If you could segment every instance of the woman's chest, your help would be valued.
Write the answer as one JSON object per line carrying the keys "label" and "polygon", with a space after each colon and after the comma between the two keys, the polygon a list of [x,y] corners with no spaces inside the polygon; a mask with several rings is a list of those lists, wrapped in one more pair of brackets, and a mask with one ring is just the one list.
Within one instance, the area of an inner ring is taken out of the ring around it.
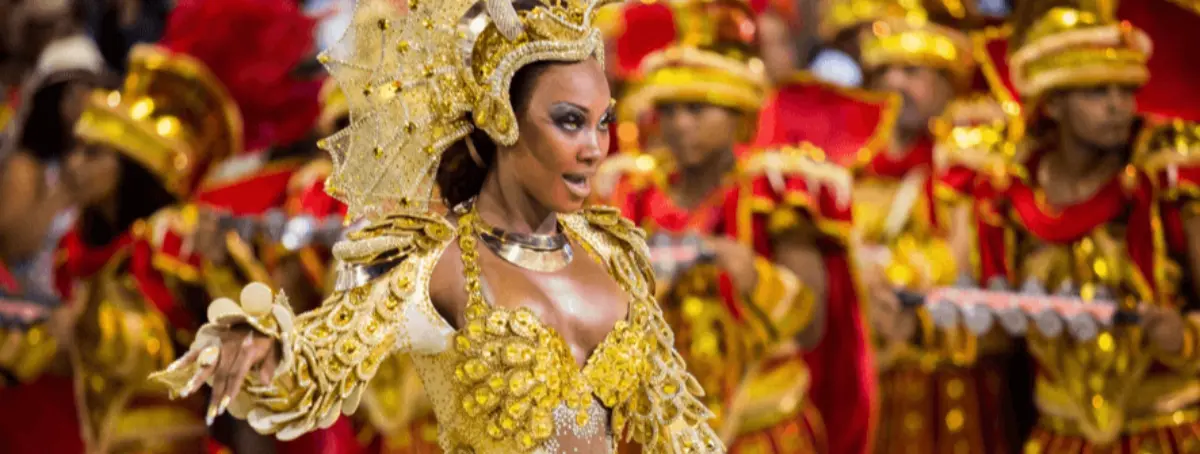
{"label": "woman's chest", "polygon": [[527,270],[513,266],[496,257],[481,257],[484,298],[490,305],[509,310],[525,309],[540,323],[559,336],[569,349],[575,362],[582,366],[589,356],[608,336],[618,321],[626,318],[630,298],[605,270],[594,263],[579,263],[590,262],[589,257],[581,251],[565,269],[558,273],[546,273]]}

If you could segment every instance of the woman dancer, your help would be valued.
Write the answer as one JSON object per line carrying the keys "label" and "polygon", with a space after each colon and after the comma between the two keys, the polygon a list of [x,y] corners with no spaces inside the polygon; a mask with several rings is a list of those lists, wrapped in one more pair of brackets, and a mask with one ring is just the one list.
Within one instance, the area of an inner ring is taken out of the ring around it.
{"label": "woman dancer", "polygon": [[[333,49],[327,60],[358,110],[349,129],[326,140],[336,162],[329,189],[347,203],[351,216],[366,215],[372,222],[334,250],[343,263],[338,290],[319,309],[294,318],[282,297],[273,301],[262,286],[246,287],[240,306],[228,300],[216,300],[190,352],[156,377],[180,394],[192,393],[206,381],[214,387],[210,418],[224,411],[247,418],[256,429],[287,439],[332,423],[339,414],[353,411],[380,361],[397,350],[410,353],[435,407],[443,450],[450,452],[614,452],[617,438],[635,440],[647,452],[722,452],[720,443],[704,421],[710,414],[695,396],[702,392],[673,348],[673,337],[653,299],[653,279],[641,233],[611,208],[583,208],[591,190],[590,178],[607,150],[612,103],[600,59],[603,54],[600,32],[590,25],[599,1],[409,1],[409,13],[350,30],[352,49]],[[446,217],[431,208],[435,186],[452,210]]]}

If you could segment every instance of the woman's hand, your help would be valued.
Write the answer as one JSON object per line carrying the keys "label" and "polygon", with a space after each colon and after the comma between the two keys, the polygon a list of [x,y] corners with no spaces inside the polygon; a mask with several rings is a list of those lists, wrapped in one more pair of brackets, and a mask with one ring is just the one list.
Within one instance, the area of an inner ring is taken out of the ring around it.
{"label": "woman's hand", "polygon": [[1155,306],[1144,306],[1141,316],[1141,324],[1148,340],[1153,348],[1162,353],[1169,355],[1177,355],[1183,350],[1184,334],[1186,327],[1183,317],[1177,310]]}
{"label": "woman's hand", "polygon": [[262,323],[262,317],[274,317],[279,330],[290,331],[292,324],[290,311],[279,312],[274,304],[273,292],[267,285],[255,282],[248,285],[240,292],[241,305],[227,298],[221,298],[210,304],[207,311],[210,322],[202,327],[196,341],[205,347],[192,349],[163,372],[156,374],[165,382],[181,379],[165,377],[170,374],[190,374],[190,379],[178,392],[185,396],[199,389],[201,383],[210,383],[213,391],[206,420],[210,425],[214,418],[224,411],[237,395],[246,379],[253,372],[258,382],[264,385],[270,383],[282,357],[282,348],[276,338],[254,328],[267,329]]}
{"label": "woman's hand", "polygon": [[757,284],[758,277],[755,265],[755,252],[749,248],[733,240],[722,237],[711,237],[706,239],[706,246],[714,252],[716,265],[722,270],[729,274],[735,286],[741,295],[748,295],[752,294]]}
{"label": "woman's hand", "polygon": [[892,285],[886,280],[886,275],[881,267],[875,267],[862,274],[867,296],[870,300],[871,316],[872,324],[888,343],[907,343],[912,340],[916,332],[917,326],[916,314],[904,308]]}
{"label": "woman's hand", "polygon": [[210,346],[190,353],[181,358],[185,365],[193,360],[201,367],[182,394],[187,395],[197,391],[202,383],[209,382],[213,390],[206,421],[210,425],[216,417],[225,411],[229,404],[236,397],[247,377],[253,370],[259,383],[269,383],[280,360],[280,347],[277,341],[256,331],[248,325],[240,325],[232,327],[217,327],[220,345]]}

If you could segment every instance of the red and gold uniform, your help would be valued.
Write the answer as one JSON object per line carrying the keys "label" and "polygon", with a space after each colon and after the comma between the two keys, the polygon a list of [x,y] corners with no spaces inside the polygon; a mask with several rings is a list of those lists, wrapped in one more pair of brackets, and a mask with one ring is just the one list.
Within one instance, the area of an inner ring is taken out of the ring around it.
{"label": "red and gold uniform", "polygon": [[[1051,336],[1031,327],[1025,339],[1036,366],[1034,398],[1039,416],[1037,426],[1025,446],[1026,453],[1189,453],[1200,444],[1197,400],[1190,390],[1196,386],[1197,323],[1190,311],[1194,291],[1186,289],[1190,238],[1184,232],[1184,212],[1191,203],[1187,191],[1194,162],[1189,156],[1200,139],[1195,125],[1180,121],[1164,122],[1148,118],[1137,122],[1126,168],[1081,202],[1053,208],[1047,205],[1036,177],[1040,162],[1054,147],[1033,137],[1023,142],[1002,171],[981,179],[976,191],[982,279],[1001,277],[1013,285],[1054,290],[1070,284],[1087,301],[1103,290],[1115,297],[1121,307],[1132,310],[1143,304],[1180,312],[1185,321],[1182,351],[1172,355],[1156,350],[1139,324],[1118,324],[1085,341],[1065,335]],[[1040,102],[1053,90],[1108,84],[1145,85],[1151,42],[1146,34],[1126,22],[1117,22],[1104,12],[1057,7],[1035,18],[1009,62],[1013,85],[1024,101],[1028,125],[1040,122]]]}
{"label": "red and gold uniform", "polygon": [[[0,411],[0,452],[17,454],[51,452],[83,452],[84,444],[79,424],[69,365],[55,338],[47,316],[58,303],[45,273],[10,269],[0,261],[0,320],[0,368],[0,408],[29,410],[25,411]],[[0,162],[10,158],[6,153],[30,151],[18,149],[34,106],[43,101],[37,96],[46,88],[65,83],[91,83],[103,68],[103,60],[94,43],[87,36],[71,36],[53,41],[42,51],[35,71],[24,83],[24,90],[13,88],[0,103],[0,131],[0,141],[8,140],[0,152]],[[42,213],[22,212],[20,222],[34,235],[15,235],[44,245],[50,219],[56,208],[51,202]],[[21,187],[14,190],[37,191],[42,195],[32,196],[45,202],[46,189]],[[23,166],[17,171],[39,172],[42,166]]]}
{"label": "red and gold uniform", "polygon": [[[196,326],[196,312],[204,300],[189,300],[189,295],[235,295],[241,282],[238,270],[208,264],[194,247],[195,209],[167,206],[149,218],[135,221],[131,228],[105,245],[86,245],[74,230],[61,241],[55,279],[67,307],[78,314],[69,343],[63,343],[72,365],[79,416],[88,452],[205,452],[208,432],[203,419],[203,396],[172,403],[164,391],[149,385],[145,376],[174,360],[178,343],[187,343]],[[130,55],[129,74],[121,91],[94,93],[76,127],[76,135],[86,144],[111,148],[151,173],[176,200],[186,200],[210,162],[237,151],[241,139],[236,107],[203,63],[180,50],[140,45]]]}
{"label": "red and gold uniform", "polygon": [[[664,307],[675,330],[677,347],[708,394],[703,399],[716,416],[714,426],[728,438],[730,452],[812,453],[830,451],[820,413],[810,402],[811,377],[804,355],[789,339],[808,325],[814,300],[790,271],[771,262],[771,238],[801,222],[809,222],[823,230],[828,299],[857,298],[845,253],[850,207],[838,202],[847,195],[849,176],[841,168],[812,159],[821,152],[812,149],[750,152],[702,205],[685,209],[672,203],[669,188],[672,176],[670,161],[651,154],[632,156],[636,164],[619,177],[611,202],[651,234],[659,232],[730,237],[755,250],[759,284],[752,297],[739,297],[729,277],[710,265],[698,265],[664,288]],[[770,183],[767,167],[788,168],[781,175],[786,183],[778,188]],[[829,320],[828,334],[833,331],[835,320]]]}
{"label": "red and gold uniform", "polygon": [[[841,295],[836,297],[831,293],[826,302],[828,326],[820,346],[804,355],[813,381],[808,395],[825,420],[831,452],[867,453],[876,427],[877,390],[874,362],[868,341],[866,321],[849,254],[848,242],[826,256],[828,271],[845,269],[845,273],[836,278],[830,272],[830,279],[838,279],[838,284],[829,283],[842,289]],[[755,145],[761,147],[778,147],[810,141],[824,151],[827,161],[837,163],[842,156],[856,156],[861,149],[873,149],[895,113],[890,97],[853,89],[847,89],[823,83],[807,75],[797,74],[788,84],[778,87],[762,113]],[[792,203],[799,203],[808,198],[801,197]],[[841,232],[841,236],[848,238],[848,232]]]}
{"label": "red and gold uniform", "polygon": [[[758,143],[767,144],[807,140],[827,150],[830,159],[847,167],[855,178],[853,215],[857,261],[861,272],[882,275],[891,286],[917,292],[953,283],[969,264],[958,264],[951,239],[952,213],[939,193],[968,186],[976,174],[972,160],[943,156],[932,133],[919,137],[903,150],[890,150],[890,140],[900,101],[889,95],[828,86],[799,75],[791,83],[780,87],[771,107],[764,115]],[[844,449],[868,450],[858,434],[874,432],[874,450],[880,453],[1007,452],[1010,448],[1003,422],[1004,361],[987,353],[1004,351],[1002,339],[996,346],[965,342],[965,333],[936,333],[925,311],[917,310],[921,336],[909,343],[889,342],[879,335],[875,340],[878,365],[878,426],[862,426],[871,413],[852,414],[837,408],[838,400],[827,402],[843,424],[858,424],[859,430],[844,433]],[[863,68],[868,71],[892,64],[928,66],[943,70],[956,85],[966,87],[973,70],[971,41],[958,30],[934,23],[922,6],[848,0],[831,4],[822,23],[830,36],[857,34]],[[831,380],[830,386],[846,386],[849,377]],[[876,383],[863,379],[860,386],[870,390]],[[835,427],[832,414],[826,416],[828,426]],[[837,395],[836,389],[814,395]]]}
{"label": "red and gold uniform", "polygon": [[[822,151],[809,147],[734,150],[738,163],[698,206],[683,208],[674,202],[670,189],[677,175],[668,151],[641,153],[630,150],[607,161],[596,179],[603,190],[611,190],[607,200],[652,235],[727,237],[754,251],[758,283],[751,295],[740,294],[729,275],[709,263],[694,264],[672,280],[659,286],[666,314],[677,334],[676,346],[706,391],[705,404],[717,415],[714,425],[732,452],[804,453],[837,451],[827,442],[827,426],[810,400],[812,380],[805,356],[793,339],[809,326],[815,304],[853,308],[853,315],[830,313],[825,334],[840,337],[847,329],[860,334],[857,295],[845,253],[849,214],[849,175],[837,166],[819,161]],[[700,103],[732,109],[753,122],[765,98],[765,78],[753,50],[753,11],[741,1],[683,3],[674,6],[679,37],[673,45],[647,56],[642,66],[642,79],[621,103],[623,119],[648,112],[661,102]],[[774,238],[802,224],[813,227],[824,258],[827,302],[818,302],[795,274],[773,261]],[[839,366],[845,371],[860,364],[842,359]],[[860,358],[867,359],[865,340],[859,337]]]}

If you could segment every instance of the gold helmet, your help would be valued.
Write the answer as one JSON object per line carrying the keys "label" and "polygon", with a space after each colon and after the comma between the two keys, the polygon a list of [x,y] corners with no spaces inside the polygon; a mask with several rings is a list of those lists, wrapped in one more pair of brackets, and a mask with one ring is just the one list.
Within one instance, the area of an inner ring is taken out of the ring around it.
{"label": "gold helmet", "polygon": [[1083,7],[1060,7],[1051,8],[1033,19],[1026,28],[1015,33],[1016,45],[1009,62],[1011,79],[1021,97],[1035,102],[1045,94],[1058,89],[1114,83],[1141,86],[1149,79],[1149,73],[1146,64],[1152,52],[1152,44],[1147,34],[1128,23],[1116,21],[1108,11]]}
{"label": "gold helmet", "polygon": [[877,18],[870,23],[870,28],[862,34],[860,42],[860,62],[867,71],[891,64],[909,64],[932,67],[948,71],[959,86],[970,84],[975,64],[972,52],[972,44],[966,33],[946,24],[956,19],[951,15],[928,9],[917,2],[903,6],[903,14],[888,14]]}
{"label": "gold helmet", "polygon": [[624,118],[632,118],[652,108],[655,104],[666,101],[702,102],[731,108],[748,113],[756,113],[764,102],[767,85],[764,67],[757,50],[757,28],[753,10],[743,0],[686,0],[672,4],[678,33],[674,43],[665,49],[651,53],[642,63],[640,71],[644,76],[627,98],[623,100],[620,115]]}
{"label": "gold helmet", "polygon": [[242,148],[241,116],[236,105],[223,86],[201,62],[185,54],[171,52],[155,46],[138,45],[131,52],[128,74],[120,91],[99,91],[92,94],[75,129],[76,134],[83,142],[105,145],[132,159],[156,176],[168,191],[179,198],[188,198],[211,163],[233,154]]}

